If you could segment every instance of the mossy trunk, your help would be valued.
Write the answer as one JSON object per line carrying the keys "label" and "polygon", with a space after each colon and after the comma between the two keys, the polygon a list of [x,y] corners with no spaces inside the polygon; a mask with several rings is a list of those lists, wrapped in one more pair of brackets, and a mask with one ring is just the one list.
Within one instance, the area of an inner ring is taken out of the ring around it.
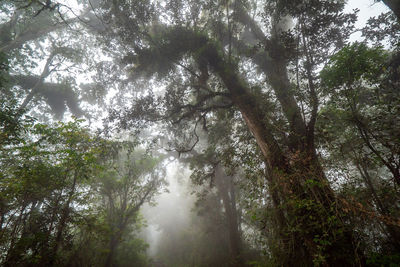
{"label": "mossy trunk", "polygon": [[[284,154],[272,134],[272,126],[266,121],[264,111],[255,96],[251,94],[245,85],[230,67],[220,62],[214,65],[215,70],[220,76],[231,93],[231,99],[240,111],[249,129],[254,136],[263,155],[271,176],[269,183],[273,183],[281,203],[279,209],[283,209],[286,219],[287,226],[281,228],[283,232],[280,236],[292,236],[298,240],[294,241],[298,247],[294,248],[288,263],[302,262],[306,265],[347,266],[358,266],[362,265],[356,242],[353,236],[351,227],[346,224],[346,216],[342,214],[340,207],[320,165],[313,149],[307,143],[304,129],[292,129],[298,133],[305,134],[292,139],[290,144],[293,149]],[[301,251],[302,258],[298,258],[298,251]],[[293,125],[301,125],[298,121]],[[213,61],[216,62],[215,54]]]}
{"label": "mossy trunk", "polygon": [[[282,264],[286,266],[359,266],[363,265],[358,246],[351,227],[346,221],[346,216],[342,211],[316,156],[312,135],[314,130],[306,127],[295,99],[290,90],[285,61],[277,57],[271,58],[275,65],[265,70],[288,122],[290,128],[288,144],[279,143],[273,134],[275,129],[268,119],[268,115],[257,97],[250,90],[247,84],[238,74],[235,65],[224,60],[223,49],[203,35],[180,28],[174,28],[166,34],[171,36],[168,43],[169,46],[179,45],[185,53],[194,53],[196,61],[207,62],[211,69],[222,81],[234,106],[239,110],[248,128],[253,135],[261,152],[269,174],[268,179],[276,207],[281,218],[277,221],[285,225],[280,225],[279,231],[280,242],[284,244],[283,249],[291,249],[289,253],[285,252],[287,259],[281,259]],[[287,241],[290,237],[294,242]],[[287,244],[294,244],[291,248]]]}

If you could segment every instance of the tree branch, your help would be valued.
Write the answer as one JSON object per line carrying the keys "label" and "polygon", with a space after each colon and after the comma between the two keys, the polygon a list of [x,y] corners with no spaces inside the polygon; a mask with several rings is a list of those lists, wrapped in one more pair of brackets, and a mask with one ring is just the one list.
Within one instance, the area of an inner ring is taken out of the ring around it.
{"label": "tree branch", "polygon": [[39,87],[43,84],[44,79],[51,73],[50,68],[51,62],[52,64],[53,59],[56,55],[56,53],[51,53],[49,57],[47,59],[46,63],[40,76],[34,87],[32,88],[30,92],[24,100],[20,107],[19,108],[20,111],[24,110],[29,103],[31,101],[38,91]]}

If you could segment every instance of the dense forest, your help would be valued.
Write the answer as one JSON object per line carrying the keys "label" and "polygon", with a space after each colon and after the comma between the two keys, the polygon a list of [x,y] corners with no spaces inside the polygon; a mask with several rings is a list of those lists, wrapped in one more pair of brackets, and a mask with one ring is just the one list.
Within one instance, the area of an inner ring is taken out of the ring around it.
{"label": "dense forest", "polygon": [[[154,266],[400,266],[400,1],[394,0],[267,0],[0,0],[0,266]],[[362,20],[360,15],[366,7],[380,11]],[[351,2],[360,8],[349,8]]]}

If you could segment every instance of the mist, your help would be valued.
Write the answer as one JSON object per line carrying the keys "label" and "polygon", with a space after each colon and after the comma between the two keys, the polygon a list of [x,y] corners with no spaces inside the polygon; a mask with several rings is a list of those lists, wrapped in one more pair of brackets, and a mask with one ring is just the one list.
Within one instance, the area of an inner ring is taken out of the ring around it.
{"label": "mist", "polygon": [[155,201],[156,205],[152,206],[147,205],[143,207],[142,212],[145,219],[148,225],[144,231],[145,237],[149,245],[148,254],[158,262],[162,262],[162,260],[158,259],[160,251],[159,252],[160,241],[176,234],[180,231],[187,231],[190,226],[192,209],[194,208],[195,198],[189,191],[190,189],[188,185],[190,178],[190,171],[178,162],[173,162],[167,165],[166,180],[168,184],[167,191],[156,197]]}
{"label": "mist", "polygon": [[400,261],[400,119],[400,61],[399,6],[396,1],[290,1],[82,0],[2,0],[0,4],[0,266],[11,266],[199,267],[290,266],[397,266]]}

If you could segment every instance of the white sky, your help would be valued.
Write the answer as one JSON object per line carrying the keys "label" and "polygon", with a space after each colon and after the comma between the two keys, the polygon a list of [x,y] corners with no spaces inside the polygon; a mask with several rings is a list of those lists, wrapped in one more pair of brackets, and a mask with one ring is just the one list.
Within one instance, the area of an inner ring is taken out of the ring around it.
{"label": "white sky", "polygon": [[[348,0],[348,2],[346,6],[345,11],[349,12],[356,8],[360,10],[358,14],[358,19],[356,23],[356,28],[361,28],[365,26],[367,21],[370,17],[378,16],[380,14],[389,10],[386,5],[381,2],[374,2],[374,0]],[[360,40],[361,36],[361,32],[356,32],[358,33],[353,34],[351,38],[350,37],[351,43],[355,41]]]}

